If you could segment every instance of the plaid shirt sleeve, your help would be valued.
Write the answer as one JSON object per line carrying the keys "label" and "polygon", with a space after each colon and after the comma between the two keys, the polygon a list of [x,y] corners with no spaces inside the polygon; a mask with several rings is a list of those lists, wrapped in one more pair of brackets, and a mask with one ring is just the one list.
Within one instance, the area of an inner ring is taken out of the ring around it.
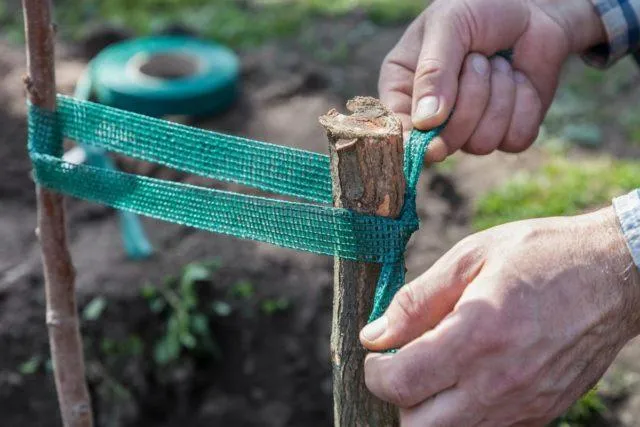
{"label": "plaid shirt sleeve", "polygon": [[590,65],[600,68],[608,67],[624,56],[631,53],[635,56],[636,60],[640,59],[640,0],[591,0],[597,12],[601,18],[607,35],[608,43],[596,46],[585,53],[582,58]]}

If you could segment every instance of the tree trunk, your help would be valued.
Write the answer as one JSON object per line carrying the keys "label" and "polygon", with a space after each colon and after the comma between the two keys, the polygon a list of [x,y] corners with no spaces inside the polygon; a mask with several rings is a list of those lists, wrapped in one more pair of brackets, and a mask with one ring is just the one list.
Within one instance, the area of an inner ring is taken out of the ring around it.
{"label": "tree trunk", "polygon": [[[75,296],[75,274],[67,244],[65,216],[62,196],[39,187],[37,191],[38,219],[38,235],[42,246],[46,299],[46,315],[56,387],[63,424],[68,427],[89,427],[93,424],[90,398],[86,387],[82,343],[80,335]],[[28,68],[28,75],[25,80],[28,96],[32,104],[51,111],[55,111],[54,30],[51,21],[51,5],[49,0],[23,0]]]}

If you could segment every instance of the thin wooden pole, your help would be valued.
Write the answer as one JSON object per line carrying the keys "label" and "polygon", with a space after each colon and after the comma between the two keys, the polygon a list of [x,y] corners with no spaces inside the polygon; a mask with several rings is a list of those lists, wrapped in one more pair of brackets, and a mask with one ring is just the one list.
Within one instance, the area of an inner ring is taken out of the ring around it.
{"label": "thin wooden pole", "polygon": [[[56,387],[63,425],[67,427],[89,427],[93,426],[91,404],[86,385],[82,343],[79,328],[75,295],[75,272],[67,245],[65,215],[62,196],[38,187],[37,192],[38,218],[38,233],[42,248],[46,298],[46,315]],[[25,83],[29,99],[32,104],[51,111],[55,111],[54,30],[51,20],[51,0],[23,0],[28,73]]]}
{"label": "thin wooden pole", "polygon": [[[319,119],[327,131],[329,138],[334,205],[367,214],[395,218],[399,215],[404,201],[405,181],[403,170],[403,147],[401,122],[376,99],[360,97],[350,101],[346,106],[353,115],[345,116],[333,110]],[[375,289],[380,270],[379,264],[352,261],[336,258],[334,270],[334,292],[331,349],[333,372],[334,419],[335,427],[392,427],[398,425],[397,409],[379,400],[366,389],[364,378],[364,359],[367,353],[358,340],[359,332],[365,325],[371,310]]]}

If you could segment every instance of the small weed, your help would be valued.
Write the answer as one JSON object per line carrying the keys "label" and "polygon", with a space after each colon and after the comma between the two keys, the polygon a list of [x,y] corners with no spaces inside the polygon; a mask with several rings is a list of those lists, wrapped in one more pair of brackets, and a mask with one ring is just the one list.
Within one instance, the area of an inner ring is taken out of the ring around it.
{"label": "small weed", "polygon": [[177,361],[183,352],[220,356],[219,349],[213,340],[209,326],[209,317],[202,308],[199,300],[196,285],[200,282],[210,279],[213,269],[217,268],[217,263],[192,263],[185,267],[180,278],[176,280],[169,280],[163,286],[157,287],[148,285],[143,288],[142,293],[153,312],[162,316],[166,323],[164,335],[156,342],[153,353],[155,362],[161,366]]}
{"label": "small weed", "polygon": [[291,305],[290,299],[283,297],[279,298],[271,299],[266,299],[262,301],[261,306],[262,312],[267,315],[273,315],[277,313],[285,311],[289,309]]}
{"label": "small weed", "polygon": [[234,297],[246,300],[250,299],[255,295],[255,290],[252,283],[245,281],[241,281],[232,286],[230,290],[230,294]]}
{"label": "small weed", "polygon": [[124,340],[115,340],[108,338],[103,338],[100,344],[101,352],[105,355],[111,357],[119,357],[123,356],[128,357],[138,356],[142,355],[144,348],[144,344],[141,338],[136,335],[130,335]]}

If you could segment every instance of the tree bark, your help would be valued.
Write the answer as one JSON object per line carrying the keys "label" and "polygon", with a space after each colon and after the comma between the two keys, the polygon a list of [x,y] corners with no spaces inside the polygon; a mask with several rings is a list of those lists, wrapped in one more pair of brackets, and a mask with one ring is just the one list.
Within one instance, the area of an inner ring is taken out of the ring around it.
{"label": "tree bark", "polygon": [[[38,186],[37,190],[38,220],[38,234],[42,247],[47,311],[46,315],[56,387],[63,425],[69,427],[89,427],[93,424],[90,400],[86,385],[82,343],[80,335],[75,296],[75,273],[67,243],[63,197]],[[27,56],[28,76],[24,78],[29,99],[32,104],[51,111],[55,111],[56,101],[54,62],[54,30],[51,20],[51,0],[23,0]]]}
{"label": "tree bark", "polygon": [[[330,144],[331,172],[333,184],[334,206],[350,209],[361,213],[392,218],[398,217],[404,203],[405,181],[403,170],[403,146],[401,121],[376,99],[360,97],[348,102],[347,107],[353,115],[345,116],[333,110],[319,119],[327,131]],[[335,427],[393,427],[399,424],[396,408],[378,399],[367,390],[364,379],[364,361],[366,351],[359,342],[358,333],[365,325],[371,311],[375,288],[380,271],[380,264],[353,261],[336,258],[334,268],[334,291],[331,348],[333,371],[334,421]]]}

